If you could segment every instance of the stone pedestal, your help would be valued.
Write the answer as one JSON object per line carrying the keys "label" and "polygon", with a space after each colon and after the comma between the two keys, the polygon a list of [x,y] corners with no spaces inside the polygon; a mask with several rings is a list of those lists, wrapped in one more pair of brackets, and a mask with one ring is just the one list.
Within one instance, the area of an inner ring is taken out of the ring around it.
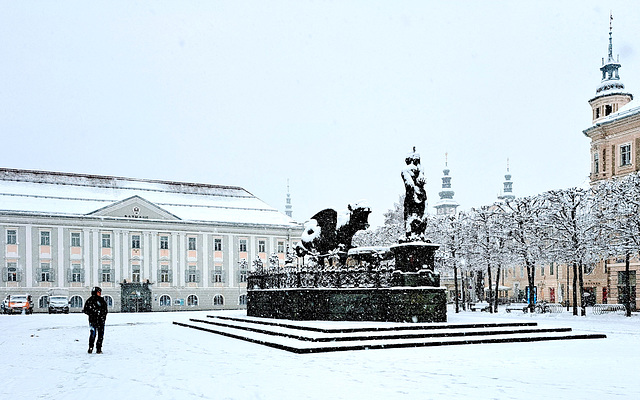
{"label": "stone pedestal", "polygon": [[415,273],[421,270],[428,270],[433,272],[434,266],[435,251],[440,247],[440,245],[431,243],[421,242],[408,242],[390,246],[390,248],[395,258],[396,266],[397,270],[408,273]]}
{"label": "stone pedestal", "polygon": [[416,322],[446,322],[446,297],[445,288],[431,287],[399,287],[395,288],[313,288],[248,290],[247,315],[255,317],[296,320],[359,321]]}

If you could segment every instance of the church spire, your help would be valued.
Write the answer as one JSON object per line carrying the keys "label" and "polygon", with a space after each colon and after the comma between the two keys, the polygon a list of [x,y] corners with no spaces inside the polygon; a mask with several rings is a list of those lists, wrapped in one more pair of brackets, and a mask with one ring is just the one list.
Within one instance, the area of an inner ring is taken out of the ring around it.
{"label": "church spire", "polygon": [[610,21],[609,38],[608,57],[608,62],[613,62],[615,61],[613,57],[612,37],[612,25],[613,17],[611,11],[610,13]]}
{"label": "church spire", "polygon": [[443,169],[442,186],[442,190],[439,194],[440,199],[435,206],[437,215],[446,215],[455,214],[457,208],[459,204],[453,200],[455,192],[451,188],[451,177],[449,176],[450,170],[448,167],[448,153],[445,153],[445,168]]}
{"label": "church spire", "polygon": [[503,183],[503,192],[498,198],[502,200],[511,200],[515,199],[515,195],[513,195],[513,189],[512,185],[513,183],[511,180],[512,176],[510,173],[509,163],[509,159],[507,157],[507,170],[505,176],[504,174],[505,180]]}
{"label": "church spire", "polygon": [[285,213],[288,217],[292,218],[292,208],[290,192],[289,187],[289,179],[287,179],[287,191],[285,209]]}
{"label": "church spire", "polygon": [[614,58],[612,33],[613,29],[612,23],[614,18],[610,12],[609,25],[609,40],[607,58],[602,58],[602,65],[600,68],[602,75],[601,83],[596,90],[596,96],[589,101],[593,111],[593,115],[592,119],[594,123],[598,120],[618,111],[618,109],[633,99],[633,96],[625,91],[625,87],[620,79],[619,70],[620,66],[619,57]]}

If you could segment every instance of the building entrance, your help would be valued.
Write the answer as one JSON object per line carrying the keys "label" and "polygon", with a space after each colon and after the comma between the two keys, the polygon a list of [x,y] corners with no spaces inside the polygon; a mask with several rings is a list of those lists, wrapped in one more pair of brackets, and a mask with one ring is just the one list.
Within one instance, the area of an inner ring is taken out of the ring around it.
{"label": "building entrance", "polygon": [[149,283],[121,283],[121,312],[148,312],[152,311],[152,299],[150,285]]}

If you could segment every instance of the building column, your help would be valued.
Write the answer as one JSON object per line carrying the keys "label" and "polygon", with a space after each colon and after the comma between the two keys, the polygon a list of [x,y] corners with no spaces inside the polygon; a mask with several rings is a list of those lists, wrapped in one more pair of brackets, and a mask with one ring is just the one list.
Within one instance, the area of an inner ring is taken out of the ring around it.
{"label": "building column", "polygon": [[122,269],[123,273],[122,280],[129,278],[130,280],[130,266],[131,268],[130,262],[131,252],[128,245],[129,241],[129,231],[122,231],[122,240],[121,244],[122,256],[123,267]]}
{"label": "building column", "polygon": [[90,286],[93,281],[93,273],[91,260],[92,260],[91,256],[92,252],[100,251],[98,249],[92,249],[92,244],[91,240],[90,231],[88,228],[82,229],[83,237],[83,243],[85,244],[82,249],[83,254],[82,259],[82,267],[85,272],[84,281],[83,283],[85,287]]}
{"label": "building column", "polygon": [[170,261],[172,273],[172,286],[175,287],[179,286],[178,258],[177,259],[178,254],[177,249],[178,251],[178,235],[174,232],[169,233],[171,237],[170,254]]}
{"label": "building column", "polygon": [[93,273],[93,278],[91,286],[99,286],[101,277],[100,270],[102,266],[101,263],[101,248],[99,245],[99,239],[100,231],[96,229],[90,229],[92,247],[94,251],[93,252],[92,256],[93,263],[92,267]]}
{"label": "building column", "polygon": [[112,256],[113,262],[113,267],[115,270],[115,282],[122,282],[123,270],[123,265],[121,257],[121,243],[122,231],[118,230],[113,230],[113,246],[112,250],[113,252]]}
{"label": "building column", "polygon": [[158,232],[150,232],[151,246],[150,250],[151,254],[149,258],[150,266],[148,279],[152,282],[157,282],[158,273],[157,275],[158,264],[159,244]]}
{"label": "building column", "polygon": [[58,278],[57,282],[59,287],[64,287],[66,282],[65,265],[64,248],[65,250],[64,243],[64,231],[63,227],[58,227],[57,231],[58,258],[57,256],[58,272]]}
{"label": "building column", "polygon": [[202,287],[205,288],[209,287],[209,258],[208,249],[209,233],[203,233],[202,236],[203,239],[201,248],[202,256]]}
{"label": "building column", "polygon": [[26,287],[33,287],[33,251],[32,244],[33,246],[32,233],[32,225],[26,225],[25,230],[25,266],[25,283]]}
{"label": "building column", "polygon": [[141,280],[141,282],[145,282],[147,278],[150,280],[150,255],[151,249],[150,236],[150,232],[146,231],[142,233],[143,244],[142,253]]}
{"label": "building column", "polygon": [[228,286],[233,288],[236,284],[235,279],[235,266],[238,260],[234,256],[234,235],[228,235],[228,241],[229,245],[227,251],[228,249],[228,258],[229,262],[228,265],[229,266],[228,271]]}
{"label": "building column", "polygon": [[186,260],[186,249],[185,245],[186,237],[184,233],[180,232],[178,235],[178,243],[179,247],[178,252],[178,271],[179,287],[185,287],[186,283],[185,282]]}

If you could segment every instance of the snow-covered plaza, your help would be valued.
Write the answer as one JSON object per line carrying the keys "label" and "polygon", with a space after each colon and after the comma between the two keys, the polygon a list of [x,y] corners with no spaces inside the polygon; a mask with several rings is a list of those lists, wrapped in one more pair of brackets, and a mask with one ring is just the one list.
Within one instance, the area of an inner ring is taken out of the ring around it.
{"label": "snow-covered plaza", "polygon": [[218,335],[177,326],[171,322],[213,314],[243,316],[245,311],[151,313],[137,314],[113,313],[108,316],[103,355],[87,354],[88,327],[84,314],[52,315],[45,314],[0,316],[0,356],[4,379],[0,392],[1,399],[78,399],[104,397],[119,399],[183,399],[192,398],[215,399],[456,399],[529,399],[535,393],[536,398],[597,399],[640,399],[640,381],[637,377],[637,363],[640,358],[640,317],[636,314],[629,318],[616,314],[575,317],[566,311],[560,314],[542,314],[461,312],[457,315],[449,308],[448,322],[535,321],[544,327],[569,326],[576,332],[605,333],[607,339],[472,345],[357,351],[299,355]]}

